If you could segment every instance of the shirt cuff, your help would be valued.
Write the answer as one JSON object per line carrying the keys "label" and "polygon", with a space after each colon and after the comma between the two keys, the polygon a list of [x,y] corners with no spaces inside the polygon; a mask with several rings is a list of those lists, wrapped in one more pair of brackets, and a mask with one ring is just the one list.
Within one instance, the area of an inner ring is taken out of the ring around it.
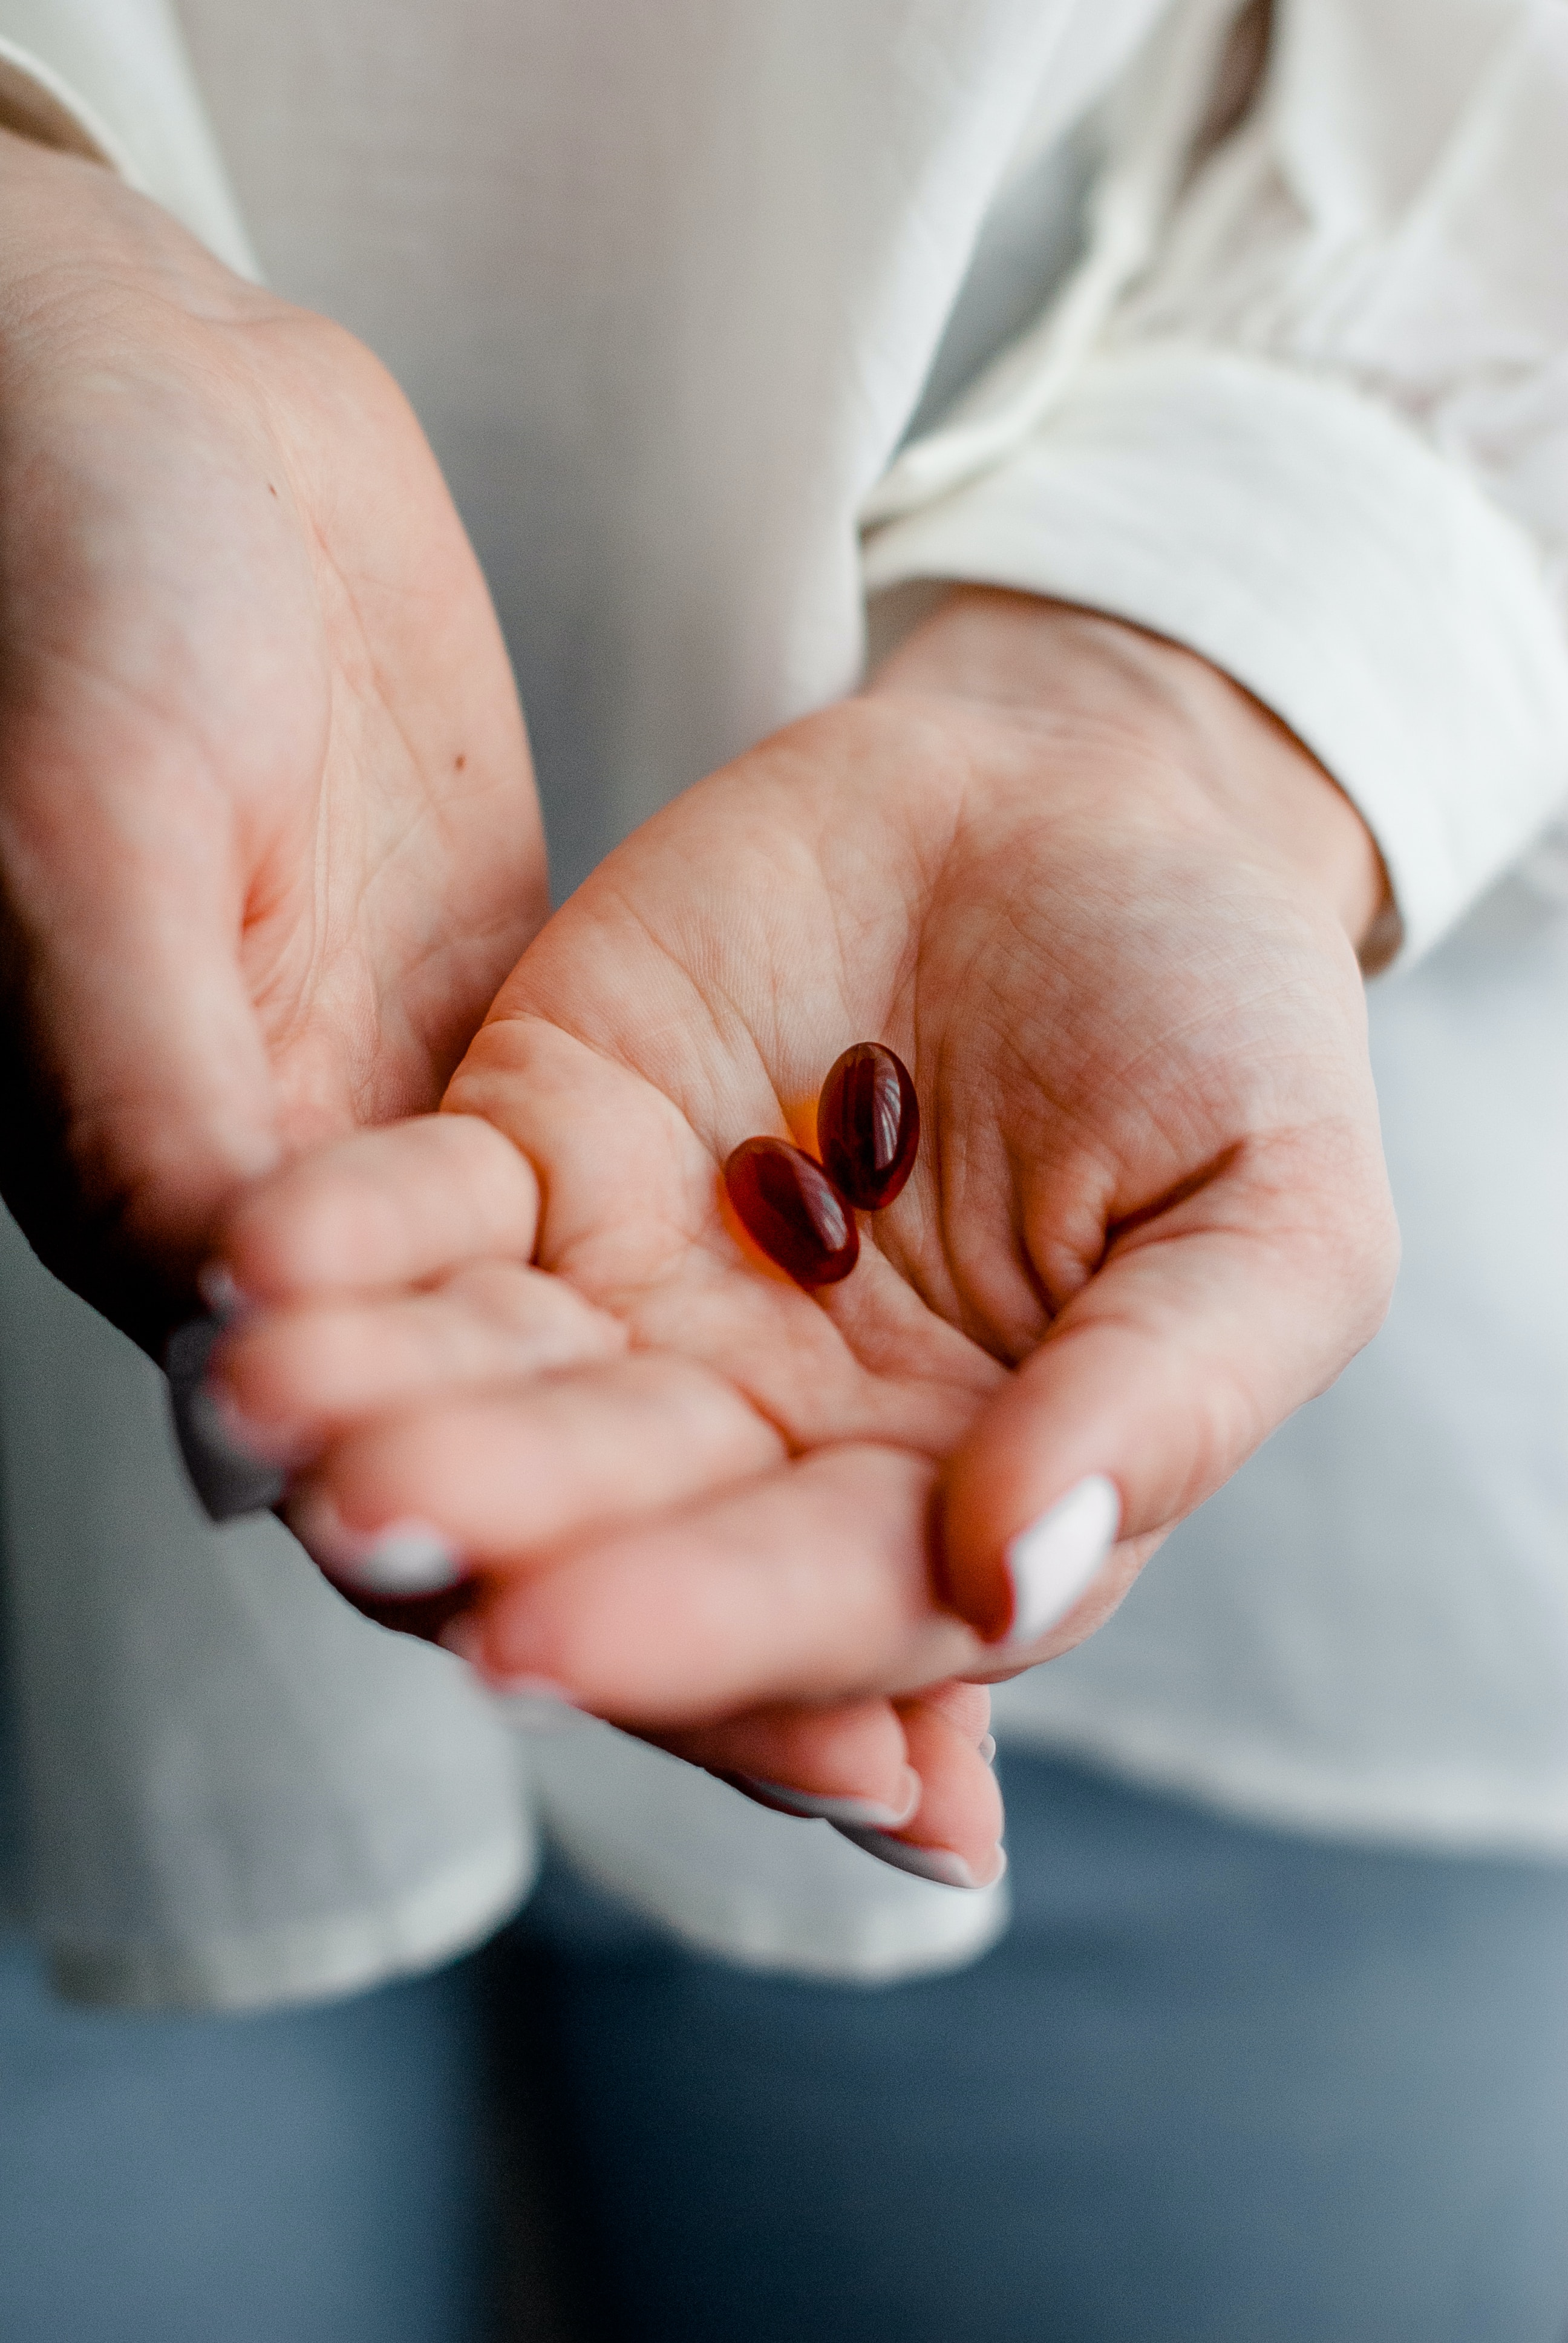
{"label": "shirt cuff", "polygon": [[139,11],[65,5],[63,0],[0,0],[7,28],[0,34],[0,126],[39,143],[99,161],[171,213],[237,274],[259,279],[259,265],[237,209],[172,14],[159,7],[146,22]]}
{"label": "shirt cuff", "polygon": [[103,164],[136,185],[141,184],[133,163],[97,113],[42,59],[10,40],[0,36],[0,126],[31,141]]}
{"label": "shirt cuff", "polygon": [[1391,880],[1407,960],[1432,945],[1549,821],[1568,790],[1568,643],[1536,548],[1475,483],[1379,404],[1337,383],[1228,353],[1166,347],[1093,362],[1038,433],[982,476],[869,536],[864,560],[868,591],[933,577],[1010,587],[1105,611],[1188,646],[1231,676],[1280,717],[1344,788],[1379,842]]}

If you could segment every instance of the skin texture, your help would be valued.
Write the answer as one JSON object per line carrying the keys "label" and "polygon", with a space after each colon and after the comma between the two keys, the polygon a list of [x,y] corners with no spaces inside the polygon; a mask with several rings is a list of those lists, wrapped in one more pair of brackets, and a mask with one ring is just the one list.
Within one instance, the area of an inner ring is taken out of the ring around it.
{"label": "skin texture", "polygon": [[[196,1302],[190,1283],[228,1203],[251,1181],[357,1129],[433,1108],[501,980],[547,910],[546,862],[522,718],[487,590],[429,448],[398,389],[370,354],[334,325],[236,279],[158,208],[95,167],[0,133],[0,1186],[35,1248],[59,1274],[154,1352]],[[920,1747],[939,1821],[953,1771],[982,1877],[1000,1824],[994,1786],[975,1745],[985,1730],[983,1695],[967,1696],[957,1733],[940,1705],[872,1702],[774,1715],[708,1727],[700,1762],[904,1806],[906,1749]],[[530,1356],[573,1357],[584,1312],[561,1285],[548,1285]],[[460,1290],[493,1339],[512,1307],[493,1272]],[[324,1332],[317,1375],[338,1358]]]}
{"label": "skin texture", "polygon": [[153,1349],[190,1302],[189,1281],[227,1196],[306,1144],[434,1105],[491,996],[547,910],[545,859],[522,718],[487,593],[434,459],[400,392],[370,354],[336,327],[237,280],[165,214],[102,170],[0,133],[0,1031],[7,1102],[0,1161],[5,1199],[50,1266]]}
{"label": "skin texture", "polygon": [[[689,793],[629,840],[553,920],[514,970],[447,1093],[447,1120],[369,1137],[253,1190],[225,1223],[219,1258],[256,1308],[219,1354],[219,1384],[256,1444],[294,1445],[297,1523],[434,1523],[484,1575],[467,1648],[493,1678],[539,1677],[672,1746],[726,1713],[909,1696],[953,1678],[994,1679],[1070,1647],[1108,1616],[1169,1527],[1222,1483],[1285,1414],[1328,1383],[1381,1322],[1396,1262],[1354,950],[1382,907],[1382,872],[1361,820],[1302,748],[1201,660],[1113,621],[1009,595],[959,592],[859,698],[788,729]],[[749,1132],[807,1140],[821,1073],[848,1043],[885,1039],[914,1073],[926,1139],[907,1190],[862,1230],[862,1262],[846,1282],[808,1296],[744,1246],[724,1212],[718,1167]],[[1123,1497],[1122,1543],[1073,1609],[1026,1650],[998,1647],[1012,1615],[1005,1546],[1089,1473],[1110,1475]],[[486,1352],[474,1281],[501,1260],[515,1281],[515,1341],[554,1277],[583,1304],[578,1363],[543,1373]],[[334,1322],[332,1390],[310,1385],[326,1312]]]}

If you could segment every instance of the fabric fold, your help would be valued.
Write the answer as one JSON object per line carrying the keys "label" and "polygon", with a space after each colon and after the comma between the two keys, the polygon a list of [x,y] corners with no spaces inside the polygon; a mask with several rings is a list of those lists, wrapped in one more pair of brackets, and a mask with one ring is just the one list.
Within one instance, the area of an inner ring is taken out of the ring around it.
{"label": "fabric fold", "polygon": [[986,474],[869,537],[864,564],[869,591],[934,577],[1006,586],[1098,608],[1186,644],[1233,676],[1298,734],[1355,801],[1380,843],[1393,884],[1406,958],[1419,957],[1552,820],[1568,783],[1568,648],[1534,544],[1462,469],[1446,462],[1393,414],[1343,384],[1231,353],[1177,345],[1113,353],[1087,366],[1040,429]]}

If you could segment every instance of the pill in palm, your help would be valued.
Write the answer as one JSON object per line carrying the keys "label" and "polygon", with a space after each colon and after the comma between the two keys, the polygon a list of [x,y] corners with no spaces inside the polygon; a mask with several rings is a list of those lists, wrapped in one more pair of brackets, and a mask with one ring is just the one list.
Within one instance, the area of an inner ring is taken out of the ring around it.
{"label": "pill in palm", "polygon": [[737,1147],[724,1163],[724,1182],[730,1203],[745,1229],[769,1258],[803,1286],[815,1287],[840,1281],[853,1270],[859,1254],[859,1234],[852,1211],[819,1165],[803,1151],[777,1138],[757,1136]]}
{"label": "pill in palm", "polygon": [[866,1041],[846,1051],[833,1065],[821,1090],[818,1112],[818,1135],[823,1164],[838,1190],[858,1209],[875,1212],[891,1202],[904,1186],[915,1161],[920,1134],[919,1105],[911,1076],[896,1053],[882,1044]]}

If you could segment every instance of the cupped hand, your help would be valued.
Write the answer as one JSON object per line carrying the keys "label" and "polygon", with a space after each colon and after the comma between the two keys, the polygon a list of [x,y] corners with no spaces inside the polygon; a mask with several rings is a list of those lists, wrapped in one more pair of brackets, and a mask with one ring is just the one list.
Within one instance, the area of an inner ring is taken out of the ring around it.
{"label": "cupped hand", "polygon": [[[613,854],[523,956],[452,1082],[438,1176],[430,1124],[377,1135],[254,1191],[226,1224],[223,1263],[262,1310],[229,1338],[218,1385],[246,1438],[304,1459],[292,1516],[322,1556],[374,1558],[388,1525],[415,1523],[479,1578],[466,1646],[496,1682],[548,1679],[604,1715],[667,1733],[770,1704],[904,1694],[949,1677],[994,1678],[1068,1648],[1106,1617],[1164,1533],[1340,1368],[1381,1319],[1395,1259],[1353,945],[1379,912],[1382,870],[1359,818],[1302,748],[1202,661],[1113,622],[1005,595],[959,594],[860,698],[789,728],[686,795]],[[812,1100],[838,1052],[868,1037],[891,1043],[915,1074],[925,1136],[910,1186],[863,1227],[860,1264],[845,1282],[807,1294],[744,1245],[724,1207],[719,1167],[749,1134],[811,1136]],[[477,1264],[501,1259],[529,1278],[499,1344]],[[565,1308],[575,1357],[530,1355]]]}
{"label": "cupped hand", "polygon": [[7,1096],[0,1163],[5,1198],[54,1269],[153,1345],[182,1306],[222,1202],[242,1182],[323,1136],[434,1105],[499,980],[544,913],[543,854],[523,726],[487,594],[432,457],[407,405],[370,353],[329,323],[237,279],[157,207],[97,168],[0,133],[0,1023]]}
{"label": "cupped hand", "polygon": [[[489,1124],[444,1114],[368,1132],[301,1158],[247,1193],[226,1217],[224,1278],[269,1298],[232,1314],[211,1367],[201,1437],[255,1463],[297,1467],[287,1518],[342,1594],[378,1624],[440,1639],[490,1674],[474,1607],[497,1584],[482,1555],[501,1543],[509,1559],[626,1517],[625,1489],[594,1486],[605,1443],[618,1438],[643,1504],[695,1494],[779,1451],[775,1437],[708,1404],[702,1372],[635,1353],[626,1326],[559,1278],[527,1265],[538,1222],[533,1171]],[[738,1710],[599,1698],[565,1677],[512,1672],[501,1687],[538,1701],[577,1700],[781,1812],[827,1820],[884,1861],[956,1887],[989,1885],[1000,1873],[1000,1803],[991,1769],[988,1694],[977,1684],[934,1684],[904,1699],[769,1700]],[[471,1540],[397,1510],[397,1485],[377,1489],[388,1447],[416,1483],[439,1476],[458,1511],[487,1513],[493,1534]],[[356,1440],[368,1502],[341,1513],[327,1457],[346,1458]]]}

